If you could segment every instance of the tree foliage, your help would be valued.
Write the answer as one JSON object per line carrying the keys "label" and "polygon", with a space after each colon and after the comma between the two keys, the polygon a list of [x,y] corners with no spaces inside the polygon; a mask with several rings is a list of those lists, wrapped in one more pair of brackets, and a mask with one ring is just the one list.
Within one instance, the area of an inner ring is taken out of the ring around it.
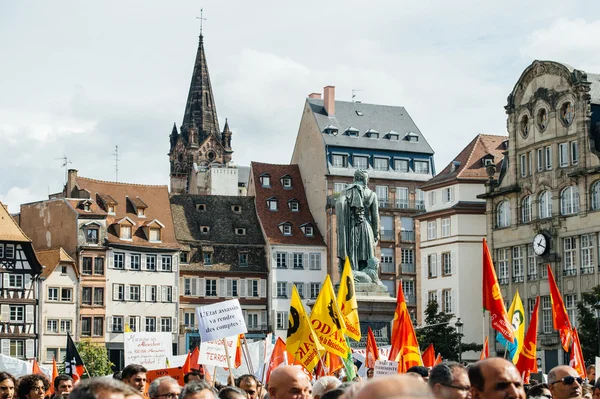
{"label": "tree foliage", "polygon": [[595,306],[600,300],[600,285],[593,288],[592,291],[582,293],[582,300],[578,302],[577,306],[578,310],[578,332],[584,358],[587,365],[593,365],[595,361],[595,356],[598,356],[599,352],[599,346],[598,337],[599,333],[598,328],[598,322],[595,316]]}
{"label": "tree foliage", "polygon": [[[75,343],[78,351],[90,375],[85,374],[83,378],[96,377],[112,374],[112,366],[115,366],[109,359],[106,347],[102,344],[93,342],[90,340],[83,340]],[[59,368],[59,373],[64,373],[64,360]]]}
{"label": "tree foliage", "polygon": [[[430,327],[423,327],[416,330],[418,340],[422,352],[432,343],[437,354],[439,352],[444,360],[451,360],[458,361],[459,355],[459,341],[463,339],[465,334],[459,334],[454,323],[449,322],[455,316],[442,312],[438,312],[439,307],[436,301],[431,301],[428,305],[425,311],[425,325],[433,325]],[[461,342],[461,348],[463,353],[469,351],[482,351],[482,345],[474,343],[469,343]],[[469,326],[464,327],[469,329]]]}

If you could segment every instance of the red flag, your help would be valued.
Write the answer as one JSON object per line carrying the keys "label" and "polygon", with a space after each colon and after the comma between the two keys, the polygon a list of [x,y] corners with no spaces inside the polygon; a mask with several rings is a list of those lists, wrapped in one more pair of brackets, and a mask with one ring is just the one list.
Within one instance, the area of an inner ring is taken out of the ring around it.
{"label": "red flag", "polygon": [[280,338],[278,338],[273,349],[271,357],[266,373],[265,382],[268,383],[269,381],[271,372],[277,367],[282,364],[293,364],[294,357],[286,351],[286,345],[284,341]]}
{"label": "red flag", "polygon": [[191,354],[192,353],[188,352],[186,359],[182,367],[182,372],[185,374],[191,372]]}
{"label": "red flag", "polygon": [[547,265],[548,275],[548,279],[550,287],[550,297],[552,305],[553,323],[554,329],[559,331],[562,346],[565,352],[568,352],[572,336],[572,327],[561,295],[555,281],[550,264]]}
{"label": "red flag", "polygon": [[427,349],[423,352],[422,356],[423,362],[423,366],[431,368],[434,367],[435,363],[435,353],[433,344],[430,344]]}
{"label": "red flag", "polygon": [[509,320],[504,303],[491,257],[485,237],[483,240],[483,309],[490,312],[492,327],[503,335],[509,342],[514,343],[513,328]]}
{"label": "red flag", "polygon": [[528,383],[529,375],[532,372],[537,372],[537,341],[538,319],[539,296],[538,296],[532,313],[529,326],[525,336],[522,348],[517,361],[516,366],[523,378],[524,382]]}
{"label": "red flag", "polygon": [[327,351],[315,368],[315,374],[317,378],[334,375],[334,373],[344,367],[342,362],[340,356],[333,354]]}
{"label": "red flag", "polygon": [[85,369],[83,361],[78,351],[76,346],[71,337],[69,333],[67,333],[67,339],[65,361],[65,374],[69,375],[73,378],[74,382],[79,380],[83,374]]}
{"label": "red flag", "polygon": [[480,361],[489,357],[489,348],[488,337],[486,336],[482,351],[480,357]]}
{"label": "red flag", "polygon": [[577,371],[580,377],[585,379],[587,377],[585,364],[581,348],[580,342],[576,328],[573,328],[573,344],[571,352],[569,365]]}
{"label": "red flag", "polygon": [[435,365],[441,364],[443,360],[442,361],[442,357],[440,353],[438,353],[437,357],[434,364]]}
{"label": "red flag", "polygon": [[365,358],[365,368],[375,368],[375,361],[379,359],[379,352],[375,338],[371,327],[368,327],[368,331],[366,347]]}
{"label": "red flag", "polygon": [[398,359],[402,358],[404,370],[416,365],[422,366],[422,361],[417,340],[412,321],[408,312],[401,283],[398,290],[397,307],[394,316],[392,331],[392,343],[388,359],[394,361],[401,361]]}
{"label": "red flag", "polygon": [[238,335],[235,358],[234,367],[236,369],[240,367],[242,363],[242,352],[241,339],[243,335],[244,334],[238,334]]}

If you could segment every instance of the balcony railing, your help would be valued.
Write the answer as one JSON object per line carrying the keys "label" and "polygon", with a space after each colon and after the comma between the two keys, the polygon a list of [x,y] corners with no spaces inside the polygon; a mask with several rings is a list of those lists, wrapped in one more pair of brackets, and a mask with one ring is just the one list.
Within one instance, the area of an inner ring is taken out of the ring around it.
{"label": "balcony railing", "polygon": [[179,327],[179,334],[194,333],[198,333],[198,325],[192,325],[180,324]]}
{"label": "balcony railing", "polygon": [[401,265],[401,269],[402,273],[416,273],[416,265],[413,263],[402,263]]}
{"label": "balcony railing", "polygon": [[522,275],[516,275],[518,276],[513,276],[513,282],[518,283],[524,282],[524,276]]}
{"label": "balcony railing", "polygon": [[380,231],[380,239],[383,241],[395,241],[395,234],[394,230],[390,230],[382,229]]}
{"label": "balcony railing", "polygon": [[498,281],[500,285],[507,285],[509,282],[509,278],[507,277],[502,277],[498,278]]}
{"label": "balcony railing", "polygon": [[380,265],[380,269],[382,273],[395,273],[396,271],[395,264],[392,262],[381,262]]}
{"label": "balcony railing", "polygon": [[587,274],[593,274],[594,272],[594,268],[593,266],[591,267],[582,267],[580,270],[580,271],[582,275]]}
{"label": "balcony railing", "polygon": [[527,277],[528,281],[533,281],[538,279],[538,274],[536,273],[531,273],[533,274],[528,274]]}
{"label": "balcony railing", "polygon": [[401,241],[404,242],[415,242],[415,232],[413,231],[402,231],[401,234]]}
{"label": "balcony railing", "polygon": [[563,275],[566,276],[573,276],[577,275],[577,270],[574,268],[571,268],[563,270]]}
{"label": "balcony railing", "polygon": [[414,295],[406,295],[405,298],[407,305],[416,305],[416,296]]}
{"label": "balcony railing", "polygon": [[250,331],[266,331],[267,329],[267,324],[265,323],[261,323],[257,324],[247,324],[247,329]]}

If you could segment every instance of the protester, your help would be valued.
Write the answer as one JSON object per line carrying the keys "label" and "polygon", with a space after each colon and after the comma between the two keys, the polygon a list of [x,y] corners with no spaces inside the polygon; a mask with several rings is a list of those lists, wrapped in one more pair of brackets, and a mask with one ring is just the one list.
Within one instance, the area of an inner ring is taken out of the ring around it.
{"label": "protester", "polygon": [[369,368],[366,373],[367,379],[372,379],[374,375],[374,368]]}
{"label": "protester", "polygon": [[494,357],[478,361],[469,367],[468,374],[471,386],[471,395],[473,399],[525,399],[526,397],[521,377],[515,366],[509,361],[502,358]]}
{"label": "protester", "polygon": [[407,370],[407,374],[413,372],[419,374],[425,382],[428,382],[429,376],[429,369],[423,366],[412,366]]}
{"label": "protester", "polygon": [[409,376],[416,379],[421,382],[425,382],[425,381],[422,376],[422,375],[416,372],[408,372],[404,374],[407,376]]}
{"label": "protester", "polygon": [[43,376],[36,374],[30,374],[21,378],[20,382],[17,389],[19,399],[43,399],[47,390],[50,386],[49,381]]}
{"label": "protester", "polygon": [[549,389],[549,388],[548,384],[544,383],[540,383],[538,384],[532,385],[528,391],[527,392],[527,398],[530,399],[552,399],[552,395]]}
{"label": "protester", "polygon": [[471,395],[471,386],[466,369],[462,364],[454,362],[444,362],[433,367],[429,375],[428,383],[432,390],[434,395],[438,399],[468,399]]}
{"label": "protester", "polygon": [[575,369],[567,365],[563,365],[552,368],[548,374],[548,383],[552,397],[554,399],[582,398],[582,388],[583,380]]}
{"label": "protester", "polygon": [[122,373],[119,371],[115,372],[114,371],[112,378],[121,381],[122,379]]}
{"label": "protester", "polygon": [[593,399],[600,399],[600,379],[597,379],[593,390],[593,396],[592,394]]}
{"label": "protester", "polygon": [[53,383],[55,391],[55,396],[67,396],[73,389],[73,381],[72,377],[66,374],[60,374],[54,379]]}
{"label": "protester", "polygon": [[225,387],[220,390],[218,395],[219,399],[246,399],[248,398],[248,394],[243,390],[242,389],[237,387],[228,386],[226,387]]}
{"label": "protester", "polygon": [[192,382],[186,385],[181,392],[180,399],[218,399],[217,393],[207,381],[201,380],[203,381]]}
{"label": "protester", "polygon": [[589,380],[590,384],[594,385],[595,383],[596,376],[595,375],[596,372],[595,365],[589,365],[586,371],[587,373],[588,382]]}
{"label": "protester", "polygon": [[292,366],[278,366],[271,374],[268,386],[269,399],[312,399],[312,390],[310,382],[307,376],[300,368]]}
{"label": "protester", "polygon": [[0,399],[13,399],[15,396],[15,389],[16,381],[15,377],[10,374],[6,372],[0,372]]}
{"label": "protester", "polygon": [[247,393],[249,399],[257,399],[258,391],[258,381],[254,375],[250,374],[244,374],[235,381],[235,385],[243,390]]}
{"label": "protester", "polygon": [[582,388],[582,395],[583,399],[592,399],[593,395],[593,386],[589,384],[584,382]]}
{"label": "protester", "polygon": [[124,383],[132,387],[138,392],[143,394],[146,384],[147,379],[146,377],[147,369],[141,365],[137,364],[130,364],[123,369],[121,373],[121,378]]}
{"label": "protester", "polygon": [[184,383],[186,384],[190,382],[199,381],[200,381],[204,379],[203,377],[198,371],[194,370],[190,372],[189,372],[184,375]]}
{"label": "protester", "polygon": [[181,392],[181,388],[176,380],[168,376],[164,376],[156,379],[151,383],[148,389],[148,397],[151,399],[157,399],[161,398],[168,399],[178,399],[179,395]]}
{"label": "protester", "polygon": [[335,377],[331,376],[323,376],[313,383],[312,391],[312,395],[314,399],[319,399],[326,393],[332,390],[338,388],[342,384],[340,380]]}
{"label": "protester", "polygon": [[[382,376],[368,381],[360,388],[354,398],[359,399],[373,399],[398,398],[406,399],[417,398],[422,398],[433,399],[433,396],[428,386],[424,383],[413,377],[401,374],[396,375]],[[346,394],[342,397],[347,398]]]}
{"label": "protester", "polygon": [[343,395],[347,392],[346,391],[342,389],[338,388],[334,389],[333,389],[325,393],[321,398],[322,399],[338,399]]}
{"label": "protester", "polygon": [[92,378],[84,380],[73,389],[69,395],[69,399],[124,399],[139,395],[135,389],[116,379],[112,378]]}

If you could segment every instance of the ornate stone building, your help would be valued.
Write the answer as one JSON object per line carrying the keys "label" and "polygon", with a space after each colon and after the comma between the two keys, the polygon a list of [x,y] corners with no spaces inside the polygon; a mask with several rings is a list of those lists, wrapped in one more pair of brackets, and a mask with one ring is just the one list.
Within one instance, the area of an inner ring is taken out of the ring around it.
{"label": "ornate stone building", "polygon": [[[174,123],[170,138],[170,148],[169,152],[170,168],[170,192],[175,193],[206,194],[230,194],[232,193],[210,192],[210,187],[217,184],[211,180],[219,180],[223,179],[223,173],[214,174],[209,171],[214,168],[229,167],[233,152],[231,144],[232,133],[226,120],[222,133],[220,129],[206,59],[202,35],[200,35],[199,43],[182,124],[179,131]],[[237,189],[237,168],[232,167],[236,172],[225,175],[235,175],[235,181],[233,186],[234,196]]]}
{"label": "ornate stone building", "polygon": [[[509,142],[497,179],[491,178],[487,184],[487,193],[479,196],[486,199],[488,242],[493,255],[504,300],[509,304],[517,288],[523,300],[528,321],[537,295],[541,295],[538,347],[538,358],[544,372],[548,372],[552,367],[565,362],[558,335],[553,329],[546,265],[551,265],[572,323],[577,326],[576,305],[582,294],[598,284],[598,263],[600,243],[600,166],[599,158],[600,75],[588,74],[564,64],[548,61],[534,61],[522,74],[509,96],[507,105]],[[493,176],[495,165],[490,165],[487,172]]]}

